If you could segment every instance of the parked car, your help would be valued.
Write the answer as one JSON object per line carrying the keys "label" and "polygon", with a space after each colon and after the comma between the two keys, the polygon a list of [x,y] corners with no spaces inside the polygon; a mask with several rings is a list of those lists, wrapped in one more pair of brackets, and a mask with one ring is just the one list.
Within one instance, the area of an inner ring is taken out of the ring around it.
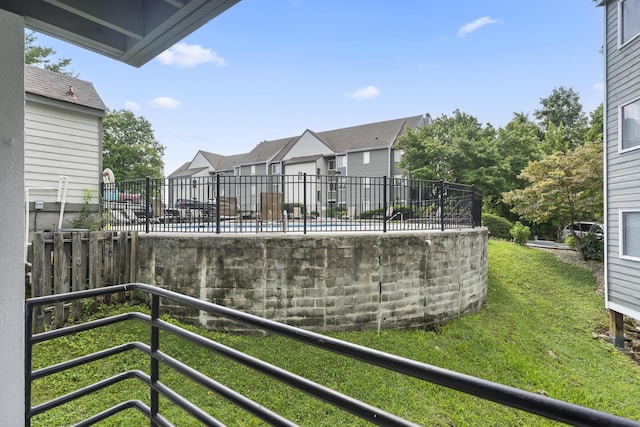
{"label": "parked car", "polygon": [[601,238],[604,236],[604,226],[600,223],[589,221],[578,221],[568,225],[562,230],[561,236],[563,240],[570,235],[572,230],[574,231],[576,235],[581,236],[587,233],[591,232],[595,234]]}

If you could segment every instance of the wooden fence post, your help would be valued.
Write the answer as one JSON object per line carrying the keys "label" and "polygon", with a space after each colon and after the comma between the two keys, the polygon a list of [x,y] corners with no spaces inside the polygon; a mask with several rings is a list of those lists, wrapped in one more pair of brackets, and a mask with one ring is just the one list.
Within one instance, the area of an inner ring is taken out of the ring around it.
{"label": "wooden fence post", "polygon": [[[84,254],[84,246],[83,242],[84,234],[83,232],[76,232],[72,234],[72,281],[71,283],[73,292],[87,289],[86,288],[86,264]],[[76,300],[73,304],[72,316],[75,321],[81,318],[82,312],[82,301]]]}
{"label": "wooden fence post", "polygon": [[[33,256],[31,273],[32,287],[32,297],[44,296],[48,294],[45,288],[45,275],[50,275],[51,269],[51,264],[45,250],[45,237],[43,233],[35,233],[33,243]],[[39,306],[34,309],[33,316],[34,316],[33,323],[34,328],[33,332],[37,333],[45,331],[45,314],[43,306]]]}
{"label": "wooden fence post", "polygon": [[[55,293],[58,294],[69,292],[70,278],[68,272],[68,264],[67,255],[65,250],[64,237],[64,233],[60,232],[54,232],[54,279]],[[66,320],[64,313],[64,303],[56,303],[55,308],[54,323],[56,327],[63,327]]]}
{"label": "wooden fence post", "polygon": [[[105,234],[103,250],[103,269],[102,286],[111,286],[114,284],[113,279],[113,232],[107,232]],[[111,295],[107,294],[104,297],[104,304],[111,304]]]}

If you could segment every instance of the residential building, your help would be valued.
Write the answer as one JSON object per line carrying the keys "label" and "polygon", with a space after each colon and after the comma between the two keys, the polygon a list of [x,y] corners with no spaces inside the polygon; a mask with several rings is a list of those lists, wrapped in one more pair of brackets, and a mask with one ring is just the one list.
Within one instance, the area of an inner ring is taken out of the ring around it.
{"label": "residential building", "polygon": [[[415,129],[431,122],[431,116],[426,114],[320,132],[307,129],[301,135],[270,141],[263,141],[248,153],[235,156],[221,156],[210,153],[199,152],[192,162],[184,165],[168,177],[173,180],[179,177],[195,178],[224,169],[225,174],[231,166],[235,177],[269,176],[269,180],[246,184],[250,187],[245,191],[235,191],[243,211],[257,211],[262,193],[283,193],[283,203],[300,203],[301,191],[288,191],[283,176],[306,176],[306,194],[314,196],[313,207],[318,211],[335,208],[342,209],[353,208],[355,213],[366,210],[379,204],[378,200],[368,198],[369,178],[374,177],[386,177],[399,180],[403,179],[404,172],[399,166],[402,150],[396,148],[397,139],[406,133],[408,129]],[[342,185],[341,180],[353,177],[361,178],[361,189],[356,196],[348,192],[354,192],[354,185]],[[407,198],[407,194],[396,194],[393,198],[400,202]],[[218,160],[222,166],[216,167],[214,159]],[[247,180],[238,178],[238,182],[247,182]],[[330,177],[328,181],[319,177]],[[189,184],[183,181],[183,187]]]}
{"label": "residential building", "polygon": [[[73,226],[73,221],[89,203],[94,211],[98,212],[102,164],[102,142],[103,130],[102,123],[106,108],[92,83],[29,65],[25,65],[25,190],[27,230],[68,228]],[[91,200],[85,200],[91,194]]]}
{"label": "residential building", "polygon": [[624,346],[623,314],[640,320],[640,83],[640,0],[602,0],[597,3],[603,7],[605,36],[604,45],[605,68],[604,76],[606,89],[604,107],[605,179],[605,302],[611,314],[612,333],[617,346]]}

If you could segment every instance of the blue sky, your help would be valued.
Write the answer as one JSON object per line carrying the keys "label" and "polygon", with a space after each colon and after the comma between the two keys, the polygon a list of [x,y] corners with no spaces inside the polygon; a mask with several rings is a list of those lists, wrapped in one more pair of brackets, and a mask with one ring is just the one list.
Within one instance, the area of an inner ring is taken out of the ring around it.
{"label": "blue sky", "polygon": [[91,81],[110,110],[129,109],[151,122],[157,139],[166,147],[165,174],[169,174],[201,150],[227,155],[248,152],[261,141],[299,135],[306,129],[321,131],[427,113],[435,118],[458,109],[496,127],[504,127],[517,111],[532,114],[555,87],[568,86],[578,92],[587,114],[603,101],[603,58],[601,53],[604,12],[589,0],[461,0],[457,1],[411,0],[243,0],[139,70],[38,33],[37,44],[54,48],[58,57],[72,59],[72,69],[84,80]]}

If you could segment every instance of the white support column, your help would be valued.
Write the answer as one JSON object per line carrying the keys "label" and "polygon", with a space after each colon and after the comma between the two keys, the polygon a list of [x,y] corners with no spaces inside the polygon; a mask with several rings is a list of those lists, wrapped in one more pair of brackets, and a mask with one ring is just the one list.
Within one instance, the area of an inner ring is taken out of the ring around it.
{"label": "white support column", "polygon": [[0,303],[0,426],[20,426],[24,425],[24,250],[24,106],[24,18],[0,9],[0,90]]}

